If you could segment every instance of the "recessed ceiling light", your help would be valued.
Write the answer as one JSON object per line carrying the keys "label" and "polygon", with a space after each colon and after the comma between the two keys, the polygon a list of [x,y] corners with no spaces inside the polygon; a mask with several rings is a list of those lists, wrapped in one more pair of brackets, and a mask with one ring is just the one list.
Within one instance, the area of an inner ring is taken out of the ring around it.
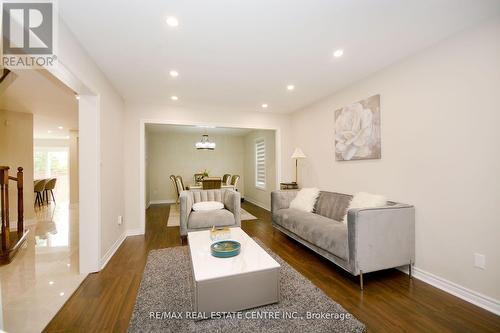
{"label": "recessed ceiling light", "polygon": [[171,100],[176,101],[178,100],[178,97],[176,96],[171,96]]}
{"label": "recessed ceiling light", "polygon": [[287,85],[287,90],[292,91],[295,89],[295,86],[291,84],[289,85]]}
{"label": "recessed ceiling light", "polygon": [[334,57],[338,58],[342,56],[344,53],[345,52],[341,49],[336,50],[333,54],[334,56]]}
{"label": "recessed ceiling light", "polygon": [[61,130],[63,129],[63,126],[58,126],[58,129]]}
{"label": "recessed ceiling light", "polygon": [[261,104],[262,108],[268,108],[268,104],[262,104],[262,106]]}
{"label": "recessed ceiling light", "polygon": [[66,294],[64,292],[60,292],[59,294],[60,296],[64,296]]}
{"label": "recessed ceiling light", "polygon": [[167,17],[166,22],[170,27],[176,27],[180,24],[179,23],[177,18],[172,16],[168,16],[170,17]]}
{"label": "recessed ceiling light", "polygon": [[50,130],[48,130],[47,133],[50,134],[53,132]]}
{"label": "recessed ceiling light", "polygon": [[80,98],[80,96],[79,95],[75,95],[75,97],[78,101]]}
{"label": "recessed ceiling light", "polygon": [[49,285],[53,285],[54,283],[54,281],[49,281]]}
{"label": "recessed ceiling light", "polygon": [[179,73],[177,71],[173,70],[172,69],[169,73],[170,76],[173,77],[178,77]]}

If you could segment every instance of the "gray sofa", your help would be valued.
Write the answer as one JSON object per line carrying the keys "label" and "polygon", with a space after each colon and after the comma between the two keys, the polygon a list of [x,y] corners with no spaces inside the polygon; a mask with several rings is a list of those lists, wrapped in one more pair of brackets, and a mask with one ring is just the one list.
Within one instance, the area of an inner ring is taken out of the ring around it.
{"label": "gray sofa", "polygon": [[[187,236],[188,231],[201,230],[208,229],[215,225],[216,227],[225,226],[232,227],[241,226],[241,222],[240,193],[230,189],[215,189],[213,190],[206,190],[184,191],[180,193],[180,236]],[[224,204],[224,209],[211,211],[192,211],[192,204],[203,201],[218,201]]]}
{"label": "gray sofa", "polygon": [[415,252],[414,207],[406,204],[389,202],[387,206],[376,208],[349,209],[348,214],[347,225],[341,222],[345,214],[352,196],[344,194],[322,191],[317,200],[313,214],[290,208],[290,203],[296,195],[297,191],[291,190],[272,192],[271,198],[272,218],[274,227],[299,242],[356,276],[360,275],[360,286],[363,290],[363,273],[401,266],[408,265],[411,278],[411,266],[414,261]]}

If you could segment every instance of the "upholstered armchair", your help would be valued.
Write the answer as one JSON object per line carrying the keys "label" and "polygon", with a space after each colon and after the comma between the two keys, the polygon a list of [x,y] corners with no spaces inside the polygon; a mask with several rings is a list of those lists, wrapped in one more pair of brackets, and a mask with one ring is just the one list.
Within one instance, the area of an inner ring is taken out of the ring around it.
{"label": "upholstered armchair", "polygon": [[[209,229],[213,226],[220,227],[224,226],[229,227],[237,227],[241,226],[241,220],[240,193],[230,189],[217,189],[213,190],[207,190],[185,191],[181,192],[180,197],[180,236],[186,236],[189,231]],[[192,211],[193,204],[205,201],[217,201],[224,204],[224,209],[208,211]]]}

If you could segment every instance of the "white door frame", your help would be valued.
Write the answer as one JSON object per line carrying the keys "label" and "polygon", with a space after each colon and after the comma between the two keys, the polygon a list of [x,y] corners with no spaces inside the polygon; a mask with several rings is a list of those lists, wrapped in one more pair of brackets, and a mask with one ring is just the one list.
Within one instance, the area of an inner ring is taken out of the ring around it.
{"label": "white door frame", "polygon": [[145,161],[145,153],[146,149],[145,145],[146,125],[149,124],[177,125],[198,126],[208,126],[232,128],[236,128],[262,130],[271,130],[275,131],[275,156],[276,180],[275,189],[279,189],[279,185],[281,177],[281,128],[276,126],[249,126],[240,124],[217,122],[214,123],[201,121],[199,122],[188,121],[148,119],[140,119],[139,144],[139,177],[140,181],[139,192],[139,204],[140,222],[139,229],[141,234],[145,234],[145,212],[146,208],[145,195],[146,178]]}
{"label": "white door frame", "polygon": [[81,275],[99,271],[100,251],[101,240],[100,236],[101,224],[101,209],[100,200],[101,196],[100,177],[100,109],[99,97],[95,89],[83,83],[84,81],[77,77],[62,63],[58,61],[57,66],[43,68],[80,96],[79,105],[79,134],[80,138],[79,163],[79,246],[79,268]]}
{"label": "white door frame", "polygon": [[101,240],[100,234],[101,226],[101,190],[100,149],[101,145],[100,132],[100,98],[98,94],[94,93],[92,88],[86,85],[63,65],[60,62],[56,68],[46,68],[50,73],[76,93],[79,97],[78,117],[79,121],[79,149],[78,153],[79,173],[79,266],[80,274],[87,274],[99,271]]}

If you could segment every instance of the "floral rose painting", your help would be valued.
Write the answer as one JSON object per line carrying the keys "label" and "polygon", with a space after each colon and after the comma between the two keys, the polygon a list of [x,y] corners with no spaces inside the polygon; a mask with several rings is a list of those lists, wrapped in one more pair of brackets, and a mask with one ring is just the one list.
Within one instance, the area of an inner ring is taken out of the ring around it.
{"label": "floral rose painting", "polygon": [[380,114],[380,95],[376,95],[343,108],[335,111],[335,150],[336,160],[341,161],[369,159],[381,159]]}

